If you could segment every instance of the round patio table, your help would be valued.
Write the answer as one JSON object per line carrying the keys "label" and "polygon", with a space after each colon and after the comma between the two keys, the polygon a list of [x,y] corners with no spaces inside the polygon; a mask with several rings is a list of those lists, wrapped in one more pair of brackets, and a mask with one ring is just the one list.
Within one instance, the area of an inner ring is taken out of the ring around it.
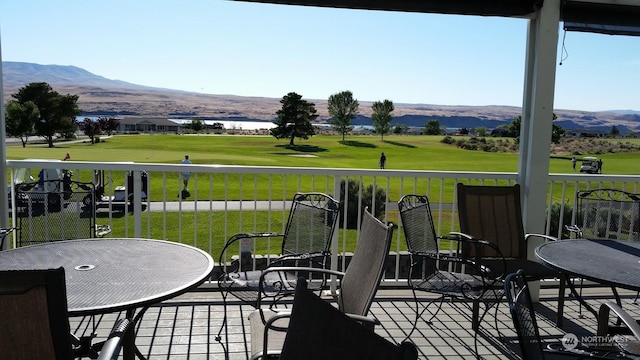
{"label": "round patio table", "polygon": [[[208,279],[214,264],[210,255],[195,247],[168,241],[134,238],[109,238],[107,239],[84,239],[52,242],[44,244],[29,246],[0,252],[0,270],[45,269],[63,267],[65,270],[68,310],[70,316],[94,315],[122,311],[126,311],[127,317],[135,323],[139,320],[148,306],[176,296],[196,287]],[[127,350],[125,342],[124,358],[131,358],[131,346]],[[135,337],[134,331],[130,331],[131,337]]]}
{"label": "round patio table", "polygon": [[[615,289],[617,287],[636,291],[640,291],[640,243],[636,242],[609,240],[583,239],[567,240],[544,243],[535,249],[536,256],[546,265],[563,272],[569,276],[574,276],[612,287],[618,303],[619,298]],[[572,282],[568,281],[569,286],[578,299],[582,303],[597,317],[597,312],[578,295],[573,287]]]}

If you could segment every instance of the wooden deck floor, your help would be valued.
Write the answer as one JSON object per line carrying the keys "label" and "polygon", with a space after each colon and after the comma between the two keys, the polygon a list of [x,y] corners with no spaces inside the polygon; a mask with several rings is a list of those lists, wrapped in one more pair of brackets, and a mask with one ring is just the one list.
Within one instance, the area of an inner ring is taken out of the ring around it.
{"label": "wooden deck floor", "polygon": [[[148,309],[138,327],[136,342],[142,354],[151,360],[158,359],[181,360],[219,359],[246,360],[251,340],[248,331],[248,315],[253,309],[231,297],[228,308],[228,322],[227,331],[221,331],[221,341],[216,341],[224,315],[220,293],[216,291],[199,291],[186,294]],[[418,347],[422,359],[475,359],[477,355],[486,359],[520,359],[517,340],[506,304],[502,303],[498,308],[497,327],[493,320],[495,314],[493,310],[487,314],[477,339],[477,354],[474,345],[474,333],[471,329],[470,316],[471,311],[464,304],[445,302],[441,311],[430,325],[421,320],[410,338]],[[557,289],[551,288],[541,290],[540,303],[536,304],[537,320],[543,340],[550,342],[558,341],[567,333],[577,334],[578,338],[596,335],[596,321],[593,315],[582,308],[582,315],[577,301],[569,297],[565,304],[565,317],[563,329],[555,327],[555,317],[557,301]],[[384,337],[396,342],[402,341],[411,329],[415,314],[414,309],[415,305],[410,290],[380,289],[370,312],[382,323],[375,330]],[[98,340],[106,334],[119,314],[110,314],[94,318],[74,318],[70,323],[77,334],[89,333],[97,327]],[[603,301],[611,299],[611,291],[606,288],[591,288],[585,290],[585,299],[596,306]],[[624,308],[640,320],[640,305],[633,303],[636,293],[622,292]]]}

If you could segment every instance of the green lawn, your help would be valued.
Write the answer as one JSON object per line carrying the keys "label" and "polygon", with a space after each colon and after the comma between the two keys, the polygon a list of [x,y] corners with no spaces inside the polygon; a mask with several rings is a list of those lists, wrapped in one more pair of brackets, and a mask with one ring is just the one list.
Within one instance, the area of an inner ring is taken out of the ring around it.
{"label": "green lawn", "polygon": [[[73,161],[130,161],[144,163],[179,163],[187,153],[194,164],[312,167],[361,168],[377,168],[380,152],[386,153],[388,169],[517,172],[518,153],[491,153],[458,149],[454,146],[441,143],[442,136],[386,136],[383,142],[379,136],[348,136],[344,142],[337,136],[315,136],[307,140],[296,139],[297,146],[293,149],[287,148],[288,140],[280,140],[267,136],[246,136],[168,135],[157,134],[151,135],[116,136],[97,144],[82,143],[58,143],[54,149],[29,144],[26,148],[15,146],[7,147],[7,159],[39,158],[44,159],[62,159],[68,151]],[[633,174],[638,172],[628,163],[640,159],[640,152],[598,155],[603,159],[605,172],[619,174]],[[551,158],[550,171],[556,173],[571,172],[571,165],[568,159]],[[640,138],[628,141],[640,144]],[[311,157],[286,155],[313,155]]]}
{"label": "green lawn", "polygon": [[[7,158],[12,159],[62,159],[68,151],[72,161],[94,161],[98,162],[129,161],[140,163],[163,163],[178,164],[187,153],[194,164],[213,164],[236,165],[377,169],[380,152],[384,152],[387,158],[386,169],[498,172],[516,172],[518,167],[518,153],[493,153],[463,150],[440,142],[443,136],[386,136],[383,142],[379,136],[348,136],[344,142],[337,136],[315,136],[307,140],[296,139],[297,147],[287,148],[288,140],[279,140],[266,136],[246,136],[166,135],[156,135],[115,136],[97,144],[81,143],[58,143],[54,149],[31,144],[26,147],[14,146],[7,147]],[[152,213],[151,218],[152,237],[176,240],[182,237],[184,242],[189,243],[198,238],[196,245],[208,251],[210,221],[213,228],[221,228],[226,217],[222,214],[215,214],[211,220],[207,213],[199,214],[182,213],[182,219],[176,213]],[[198,176],[198,191],[208,197],[210,184],[215,187],[214,192],[216,199],[224,196],[224,183],[229,184],[229,199],[253,197],[253,193],[240,195],[238,175],[229,175],[225,182],[224,175],[206,176]],[[629,166],[640,162],[640,152],[598,155],[603,159],[603,168],[606,174],[637,174],[637,166]],[[179,178],[177,174],[167,174],[167,187],[162,187],[162,176],[151,176],[151,199],[161,199],[165,191],[170,200],[178,192]],[[266,214],[259,214],[255,220],[246,221],[244,232],[269,228],[278,231],[282,228],[281,219],[269,219]],[[571,163],[568,156],[564,159],[555,157],[550,159],[550,172],[555,173],[571,173]],[[113,218],[114,236],[124,233],[126,220],[132,226],[132,220],[127,216]],[[267,184],[265,176],[244,175],[241,180],[246,183]],[[257,188],[259,193],[268,186],[276,190],[284,187],[282,177],[276,177],[270,185],[261,185]],[[214,254],[220,249],[224,241],[224,234],[213,234]],[[390,198],[395,201],[399,192],[399,180],[393,179],[390,185],[391,191]],[[292,193],[298,188],[298,178],[292,176],[287,185]],[[350,249],[355,239],[355,232],[349,230],[346,247]],[[237,224],[237,213],[228,212],[227,224]],[[327,187],[320,178],[315,178],[315,189],[323,189]],[[412,192],[413,183],[404,185],[403,193]],[[386,187],[385,178],[378,178],[377,186]],[[114,185],[123,184],[124,179],[115,177]],[[389,220],[397,222],[397,214],[388,214]],[[445,199],[451,196],[453,189],[446,189]],[[451,228],[448,223],[442,225],[445,233]],[[432,185],[433,194],[439,191],[438,185]],[[261,247],[258,252],[274,251]],[[309,184],[302,184],[303,189],[311,188]],[[167,222],[167,229],[162,228],[165,218]],[[640,140],[630,140],[637,144]],[[421,183],[420,189],[427,185]]]}
{"label": "green lawn", "polygon": [[[54,148],[31,145],[25,148],[13,146],[7,148],[7,158],[12,159],[62,159],[67,152],[71,154],[71,160],[104,162],[115,161],[131,161],[139,163],[163,163],[178,164],[187,153],[194,164],[212,164],[235,165],[374,169],[378,167],[378,159],[381,152],[385,152],[387,159],[387,169],[499,172],[516,172],[518,167],[518,153],[492,153],[459,149],[454,146],[441,143],[442,136],[386,136],[383,142],[379,136],[348,136],[344,142],[337,136],[315,136],[307,140],[296,139],[297,146],[292,149],[287,147],[288,140],[278,140],[269,136],[241,136],[171,135],[149,135],[117,136],[97,144],[81,143],[60,143]],[[198,191],[208,195],[212,183],[215,198],[221,198],[226,190],[230,199],[243,198],[254,194],[240,194],[239,181],[263,184],[270,184],[266,176],[245,175],[241,178],[232,174],[225,180],[224,175],[206,176],[198,176]],[[605,174],[637,174],[637,167],[629,166],[640,161],[640,152],[601,155]],[[179,192],[179,173],[168,174],[165,187],[160,176],[152,176],[151,191],[152,199],[161,199],[164,191],[172,197]],[[570,156],[564,158],[555,156],[550,159],[550,173],[571,173]],[[276,177],[269,186],[280,191],[284,186],[282,177]],[[287,183],[289,192],[297,190],[297,179],[293,177]],[[114,185],[125,183],[120,174],[114,174]],[[412,190],[413,184],[405,184],[405,192]],[[90,174],[84,174],[82,180],[90,182]],[[325,184],[315,183],[317,189],[326,188]],[[399,190],[399,184],[392,183],[390,188]],[[230,185],[225,189],[215,187],[225,183]],[[437,185],[433,185],[433,191],[438,190]],[[640,143],[638,138],[631,142]]]}

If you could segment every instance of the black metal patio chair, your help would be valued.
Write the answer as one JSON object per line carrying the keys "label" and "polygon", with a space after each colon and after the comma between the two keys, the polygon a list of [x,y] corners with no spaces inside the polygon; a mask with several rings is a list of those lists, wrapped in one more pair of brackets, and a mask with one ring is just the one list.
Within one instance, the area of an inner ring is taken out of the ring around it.
{"label": "black metal patio chair", "polygon": [[[438,314],[445,298],[464,300],[472,302],[472,328],[477,329],[482,319],[491,306],[501,299],[503,295],[503,270],[495,268],[490,271],[481,263],[476,261],[483,259],[467,258],[463,256],[463,247],[487,247],[496,252],[501,252],[496,246],[484,240],[472,239],[455,235],[447,236],[437,236],[427,196],[410,194],[402,197],[398,203],[402,227],[411,258],[411,264],[408,277],[408,283],[413,293],[416,306],[416,318],[411,331],[407,336],[408,339],[415,329],[420,318],[432,303],[438,302],[438,307],[427,321],[429,323]],[[439,294],[439,298],[430,300],[420,311],[417,291]],[[454,246],[446,246],[453,251],[440,251],[440,241],[455,242]],[[480,315],[480,304],[484,304],[484,311]],[[483,252],[479,250],[475,251],[476,255]]]}
{"label": "black metal patio chair", "polygon": [[[565,227],[577,238],[596,239],[613,239],[623,241],[640,241],[640,195],[616,189],[594,189],[577,191],[575,201],[574,223]],[[610,287],[618,304],[622,303],[615,287]],[[578,296],[582,296],[583,279],[579,279],[579,285]],[[582,303],[579,303],[579,314],[582,315]],[[571,284],[574,288],[576,279]]]}
{"label": "black metal patio chair", "polygon": [[[637,319],[632,318],[621,306],[612,302],[608,301],[601,304],[598,314],[597,331],[597,339],[611,339],[621,351],[620,357],[627,356],[637,359],[640,355],[640,324]],[[617,319],[614,324],[609,320],[612,311]]]}
{"label": "black metal patio chair", "polygon": [[594,189],[576,192],[576,214],[574,223],[566,227],[579,238],[598,239],[612,239],[634,241],[640,241],[640,195],[615,189]]}
{"label": "black metal patio chair", "polygon": [[17,247],[62,240],[103,237],[111,232],[110,227],[105,225],[96,225],[95,201],[87,201],[95,196],[93,184],[68,180],[47,180],[42,183],[38,182],[21,183],[15,185],[15,207],[17,222]]}
{"label": "black metal patio chair", "polygon": [[560,341],[544,345],[541,340],[535,312],[524,270],[520,269],[515,273],[511,273],[506,276],[504,285],[505,289],[505,294],[517,336],[520,349],[520,355],[523,360],[533,359],[542,360],[551,355],[560,355],[575,358],[608,359],[613,359],[620,358],[620,352],[610,346],[604,346],[600,347],[592,346],[587,347],[578,343],[570,343],[564,344]]}
{"label": "black metal patio chair", "polygon": [[[224,269],[224,273],[219,277],[219,284],[221,288],[255,307],[257,299],[258,284],[262,274],[260,267],[267,268],[275,266],[300,266],[324,268],[330,255],[330,246],[337,222],[339,207],[338,201],[325,194],[319,193],[297,193],[294,197],[284,233],[265,232],[259,233],[242,233],[233,235],[225,244],[220,254],[219,263]],[[294,292],[298,274],[286,273],[274,273],[265,279],[266,284],[262,284],[273,294],[285,295]],[[280,255],[270,259],[268,264],[259,265],[251,254],[255,240],[267,240],[274,238],[281,238]],[[238,246],[239,256],[227,264],[228,251],[234,245]],[[237,244],[248,241],[249,246]]]}
{"label": "black metal patio chair", "polygon": [[[374,298],[383,275],[385,261],[388,255],[393,231],[393,224],[384,224],[365,209],[356,248],[345,272],[334,271],[329,269],[286,267],[282,268],[274,267],[265,270],[263,277],[267,277],[271,272],[312,272],[322,274],[326,276],[336,276],[339,280],[339,287],[336,302],[339,310],[362,323],[365,328],[372,332],[376,320],[366,317]],[[251,336],[251,359],[263,358],[280,352],[285,338],[290,310],[284,309],[262,308],[260,298],[258,304],[259,308],[251,313],[249,317]],[[262,285],[259,294],[265,293]]]}
{"label": "black metal patio chair", "polygon": [[[520,269],[524,270],[528,281],[533,281],[547,279],[558,279],[559,286],[556,325],[561,326],[563,319],[563,312],[565,292],[565,278],[564,274],[528,257],[528,240],[534,237],[542,238],[546,241],[557,241],[555,237],[543,234],[525,233],[522,212],[520,185],[516,184],[511,186],[477,186],[458,183],[457,188],[458,209],[459,221],[461,235],[469,238],[482,239],[494,244],[501,250],[501,256],[496,256],[495,251],[480,249],[485,252],[481,254],[482,264],[490,268],[499,267],[504,260],[506,264],[505,273],[513,273]],[[468,247],[462,250],[465,257],[474,257],[475,248]]]}

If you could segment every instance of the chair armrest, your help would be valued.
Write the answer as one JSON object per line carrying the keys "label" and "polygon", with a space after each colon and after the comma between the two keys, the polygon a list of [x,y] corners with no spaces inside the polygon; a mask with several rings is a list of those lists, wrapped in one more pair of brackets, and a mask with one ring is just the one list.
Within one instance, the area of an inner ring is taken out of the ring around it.
{"label": "chair armrest", "polygon": [[[224,257],[226,253],[228,247],[229,247],[240,240],[250,238],[260,238],[279,237],[283,237],[284,235],[279,233],[269,232],[264,232],[260,233],[242,233],[236,234],[229,238],[226,242],[219,256],[218,264],[222,267]],[[225,273],[229,273],[226,270]]]}
{"label": "chair armrest", "polygon": [[476,270],[480,271],[481,274],[488,275],[495,272],[495,270],[489,267],[482,265],[482,259],[480,255],[483,252],[481,247],[487,247],[498,253],[497,257],[502,261],[502,271],[498,272],[496,277],[493,275],[489,277],[495,280],[496,279],[502,279],[506,274],[506,266],[507,268],[506,260],[500,249],[494,244],[486,240],[474,238],[473,236],[460,232],[450,232],[450,235],[458,238],[459,243],[465,243],[474,246],[476,249],[476,255],[474,259],[469,259],[475,264]]}
{"label": "chair armrest", "polygon": [[565,225],[565,229],[572,233],[576,234],[577,239],[578,238],[582,238],[584,237],[583,232],[578,225],[573,224],[571,225]]}
{"label": "chair armrest", "polygon": [[111,227],[108,225],[100,225],[96,224],[95,227],[95,236],[101,238],[111,233],[112,231]]}
{"label": "chair armrest", "polygon": [[299,254],[290,254],[284,255],[272,261],[269,265],[269,267],[276,266],[281,266],[277,265],[286,261],[305,260],[311,260],[315,258],[321,258],[329,256],[330,254],[329,252],[322,251],[318,252]]}
{"label": "chair armrest", "polygon": [[98,360],[117,359],[119,355],[122,345],[122,341],[124,334],[128,331],[131,324],[131,321],[125,318],[122,318],[117,321],[111,331],[107,340],[103,345],[99,355]]}
{"label": "chair armrest", "polygon": [[371,330],[372,331],[374,331],[374,327],[381,324],[379,320],[377,319],[355,314],[345,313],[345,315],[360,323],[365,327]]}
{"label": "chair armrest", "polygon": [[[277,267],[270,267],[262,271],[259,282],[258,287],[258,296],[256,306],[259,310],[261,307],[262,297],[263,295],[268,296],[265,292],[264,286],[265,278],[269,273],[276,272],[301,272],[314,273],[328,275],[334,275],[340,277],[344,277],[344,272],[321,268],[301,267]],[[263,322],[264,324],[264,317]]]}
{"label": "chair armrest", "polygon": [[526,241],[531,237],[537,237],[542,238],[546,240],[552,241],[556,241],[560,240],[556,237],[548,235],[535,233],[528,233],[530,234],[525,234],[525,236],[524,240]]}
{"label": "chair armrest", "polygon": [[640,340],[640,326],[635,319],[634,319],[624,310],[619,305],[608,301],[601,304],[598,314],[597,333],[598,336],[604,336],[608,335],[609,329],[609,317],[610,311],[613,311],[620,320],[626,325],[637,340]]}

